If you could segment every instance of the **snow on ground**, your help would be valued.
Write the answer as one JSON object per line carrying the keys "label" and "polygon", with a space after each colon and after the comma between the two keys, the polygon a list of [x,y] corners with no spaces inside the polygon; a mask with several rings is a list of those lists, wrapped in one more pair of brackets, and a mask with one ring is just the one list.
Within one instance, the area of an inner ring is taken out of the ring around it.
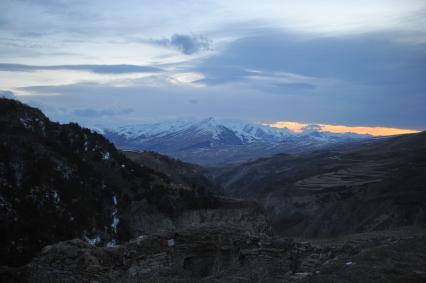
{"label": "snow on ground", "polygon": [[110,157],[110,153],[109,152],[105,152],[104,154],[103,152],[102,159],[104,160],[108,160]]}

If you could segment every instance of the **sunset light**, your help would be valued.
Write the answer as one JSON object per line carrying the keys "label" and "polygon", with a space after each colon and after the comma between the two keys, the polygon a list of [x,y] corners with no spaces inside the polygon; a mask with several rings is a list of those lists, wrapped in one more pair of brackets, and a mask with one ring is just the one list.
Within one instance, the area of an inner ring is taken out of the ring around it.
{"label": "sunset light", "polygon": [[287,128],[293,132],[300,133],[308,127],[313,125],[318,126],[321,132],[342,133],[347,133],[364,134],[374,136],[389,136],[394,135],[415,133],[419,132],[418,130],[383,127],[377,127],[355,126],[336,125],[324,124],[310,124],[294,122],[279,121],[267,125],[271,127],[280,128]]}

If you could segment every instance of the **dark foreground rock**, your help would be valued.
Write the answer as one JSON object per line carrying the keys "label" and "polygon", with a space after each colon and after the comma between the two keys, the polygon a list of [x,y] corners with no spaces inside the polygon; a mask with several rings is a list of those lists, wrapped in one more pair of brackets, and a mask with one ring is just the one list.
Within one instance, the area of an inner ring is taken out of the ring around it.
{"label": "dark foreground rock", "polygon": [[0,279],[5,282],[426,282],[426,230],[405,230],[356,235],[349,237],[330,240],[302,242],[288,239],[276,239],[263,235],[249,233],[236,226],[225,226],[201,226],[141,237],[119,246],[112,248],[93,247],[81,240],[72,240],[45,247],[39,256],[35,257],[29,264],[21,268],[1,269]]}

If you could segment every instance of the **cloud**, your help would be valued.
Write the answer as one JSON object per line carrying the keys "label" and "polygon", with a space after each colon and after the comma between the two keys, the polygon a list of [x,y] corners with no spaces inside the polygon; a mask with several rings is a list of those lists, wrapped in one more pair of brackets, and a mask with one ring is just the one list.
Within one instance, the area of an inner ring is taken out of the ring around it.
{"label": "cloud", "polygon": [[42,66],[27,65],[17,64],[6,64],[0,63],[0,71],[26,72],[29,72],[41,70],[64,70],[81,71],[85,71],[100,74],[118,74],[141,73],[151,73],[163,71],[161,69],[154,67],[150,66],[128,65],[123,64],[119,65],[64,65]]}
{"label": "cloud", "polygon": [[302,132],[309,132],[322,131],[322,129],[321,125],[314,124],[310,124],[308,125],[307,125],[302,128]]}
{"label": "cloud", "polygon": [[[321,38],[306,38],[293,34],[270,29],[256,35],[239,39],[229,44],[220,52],[202,60],[194,67],[194,71],[202,72],[206,77],[202,82],[213,85],[240,81],[247,78],[270,83],[288,84],[292,83],[302,86],[317,86],[321,80],[332,81],[346,81],[352,83],[380,86],[384,88],[389,88],[393,91],[419,93],[426,91],[426,81],[422,78],[426,72],[426,63],[425,44],[414,45],[403,42],[394,42],[389,40],[393,32],[377,33],[371,33],[354,36]],[[261,73],[248,73],[248,70],[257,70]]]}
{"label": "cloud", "polygon": [[84,109],[76,109],[72,110],[70,114],[77,116],[79,116],[85,118],[91,118],[107,116],[111,116],[126,115],[132,113],[134,110],[131,108],[114,109],[112,108],[100,109],[86,108]]}
{"label": "cloud", "polygon": [[323,85],[329,83],[329,80],[306,76],[292,73],[284,72],[272,72],[256,71],[248,70],[246,76],[243,78],[254,86],[264,89],[266,88],[273,92],[282,92],[283,90],[312,89],[316,88],[318,86]]}
{"label": "cloud", "polygon": [[174,74],[168,79],[172,84],[176,85],[185,86],[200,87],[204,87],[205,85],[201,83],[198,82],[202,81],[205,77],[202,73],[194,73],[190,72],[188,73],[178,73]]}
{"label": "cloud", "polygon": [[[112,105],[118,105],[123,108],[131,108],[135,110],[128,115],[116,116],[112,119],[108,116],[96,117],[97,119],[104,118],[101,122],[108,124],[113,123],[117,125],[139,123],[147,119],[155,120],[185,116],[204,117],[209,116],[254,121],[315,121],[319,123],[328,124],[376,126],[416,129],[426,129],[426,114],[424,110],[426,99],[425,95],[408,99],[408,93],[404,95],[396,95],[387,89],[362,85],[354,85],[346,83],[340,83],[336,85],[321,86],[311,90],[290,89],[280,95],[258,88],[254,88],[249,85],[231,83],[197,88],[172,85],[149,86],[142,84],[118,87],[107,84],[81,84],[54,86],[35,86],[26,90],[30,92],[36,92],[41,95],[31,96],[20,96],[24,100],[36,99],[56,108],[77,109],[110,109]],[[70,121],[77,121],[84,124],[83,116],[66,117],[69,111],[64,114],[51,112],[56,120],[65,122]],[[197,100],[197,104],[187,102],[191,100]],[[93,125],[93,118],[87,118]]]}
{"label": "cloud", "polygon": [[12,91],[4,90],[0,90],[0,98],[16,99],[16,97]]}
{"label": "cloud", "polygon": [[152,43],[167,47],[170,47],[176,49],[184,54],[189,55],[203,51],[210,50],[211,48],[212,41],[206,37],[201,35],[192,35],[176,34],[170,37],[172,38],[156,40],[151,41]]}
{"label": "cloud", "polygon": [[[360,125],[411,128],[425,129],[426,81],[422,78],[426,72],[426,57],[424,45],[414,45],[403,42],[388,41],[389,34],[368,34],[338,38],[306,38],[287,33],[264,29],[262,33],[232,41],[208,57],[192,59],[191,64],[178,64],[163,66],[165,71],[153,74],[143,74],[132,77],[127,75],[123,78],[103,79],[98,77],[88,80],[93,74],[83,73],[71,81],[66,71],[60,78],[52,71],[40,78],[36,78],[22,88],[14,88],[7,83],[19,77],[28,82],[32,75],[42,75],[35,72],[31,74],[10,72],[7,78],[3,76],[3,88],[13,90],[19,95],[19,91],[46,97],[42,99],[62,101],[59,104],[80,103],[71,108],[97,108],[100,102],[104,109],[116,104],[135,109],[134,116],[141,111],[154,117],[165,115],[184,115],[189,111],[203,111],[213,116],[243,119],[255,119],[259,121],[317,121],[326,124]],[[187,103],[191,99],[197,99],[198,104]],[[61,80],[52,84],[53,77]],[[55,96],[47,94],[60,94],[65,97]],[[87,104],[87,99],[96,99]],[[133,93],[127,97],[123,93]]]}
{"label": "cloud", "polygon": [[220,27],[228,31],[229,24],[253,21],[262,22],[268,25],[283,29],[306,33],[314,33],[327,36],[337,34],[343,35],[383,30],[390,28],[414,31],[421,34],[425,39],[422,14],[426,6],[424,0],[382,0],[370,1],[366,0],[350,1],[329,0],[325,1],[309,0],[299,1],[285,0],[265,1],[261,2],[254,0],[218,0],[201,2],[196,0],[172,1],[130,0],[124,2],[109,0],[75,1],[25,1],[3,0],[0,3],[0,20],[11,23],[9,29],[18,30],[45,31],[75,33],[91,37],[106,34],[131,34],[150,33],[150,35],[182,33],[214,29]]}
{"label": "cloud", "polygon": [[[0,64],[0,84],[3,89],[10,89],[22,100],[37,99],[56,109],[64,108],[69,110],[55,112],[55,117],[78,120],[90,116],[104,118],[108,124],[128,116],[108,116],[111,105],[135,109],[128,117],[183,115],[190,113],[264,121],[314,121],[331,124],[338,123],[345,125],[382,125],[395,127],[426,128],[426,89],[425,20],[424,13],[426,4],[425,0],[329,1],[308,0],[296,2],[289,0],[259,2],[254,0],[216,1],[157,1],[139,0],[119,1],[107,0],[79,1],[26,1],[2,0],[0,4],[0,22],[2,27],[0,42],[0,62],[25,64]],[[72,118],[70,109],[78,110]],[[203,52],[214,48],[214,52]],[[38,94],[31,97],[26,94]]]}

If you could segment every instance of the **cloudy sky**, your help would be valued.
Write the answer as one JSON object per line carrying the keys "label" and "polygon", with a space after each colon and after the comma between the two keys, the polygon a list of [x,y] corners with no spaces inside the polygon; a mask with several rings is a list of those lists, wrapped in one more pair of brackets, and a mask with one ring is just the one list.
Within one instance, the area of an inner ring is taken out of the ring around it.
{"label": "cloudy sky", "polygon": [[63,122],[76,121],[86,125],[117,125],[184,117],[220,117],[279,124],[286,121],[353,126],[375,126],[425,130],[426,124],[426,1],[422,0],[302,0],[298,1],[282,0],[273,1],[227,0],[222,1],[170,0],[151,1],[137,0],[118,1],[112,0],[71,1],[59,0],[0,0],[0,95],[16,98],[42,109],[52,119]]}

